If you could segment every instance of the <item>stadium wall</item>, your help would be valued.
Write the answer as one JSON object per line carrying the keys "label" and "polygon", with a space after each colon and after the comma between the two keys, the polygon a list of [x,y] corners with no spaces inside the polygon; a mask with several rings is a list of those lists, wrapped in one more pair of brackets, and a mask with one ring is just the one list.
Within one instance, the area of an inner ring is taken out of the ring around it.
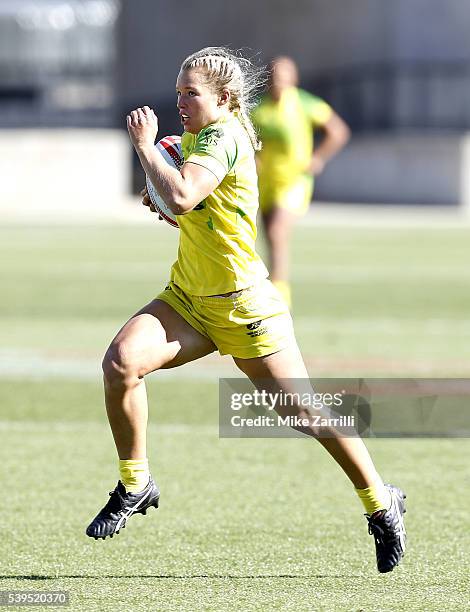
{"label": "stadium wall", "polygon": [[3,176],[9,180],[0,181],[0,216],[5,218],[14,213],[15,217],[30,216],[36,219],[42,215],[61,213],[60,217],[68,216],[85,218],[90,212],[94,216],[104,216],[115,213],[116,209],[128,197],[131,181],[131,154],[127,134],[122,130],[85,130],[81,129],[45,130],[0,130],[0,156]]}
{"label": "stadium wall", "polygon": [[326,168],[322,175],[317,178],[315,190],[315,199],[328,201],[373,203],[443,205],[461,205],[470,216],[470,134],[457,135],[453,134],[439,135],[418,133],[414,134],[362,135],[356,136],[350,143]]}
{"label": "stadium wall", "polygon": [[[126,132],[122,130],[0,130],[0,156],[4,173],[8,180],[0,182],[0,216],[26,217],[60,213],[61,218],[68,216],[77,218],[114,216],[128,204],[132,172],[131,150]],[[470,218],[470,135],[454,136],[417,135],[398,135],[384,139],[380,135],[358,136],[346,148],[326,169],[316,182],[315,200],[355,203],[372,203],[446,205],[460,204],[464,213]]]}
{"label": "stadium wall", "polygon": [[[182,130],[175,111],[174,82],[181,60],[189,53],[204,46],[222,44],[259,50],[261,61],[282,52],[291,55],[299,64],[302,84],[308,87],[320,82],[323,74],[330,78],[329,86],[318,93],[325,96],[353,127],[353,138],[347,150],[330,165],[318,181],[316,197],[327,201],[450,204],[468,202],[470,198],[466,178],[469,168],[466,130],[470,130],[470,105],[466,102],[470,88],[470,39],[466,30],[470,19],[470,4],[459,0],[396,0],[390,3],[371,0],[297,0],[294,4],[286,0],[240,0],[231,4],[202,0],[196,3],[171,3],[165,0],[137,0],[123,3],[118,35],[117,123],[122,126],[126,112],[137,105],[150,104],[158,109],[162,134],[178,133]],[[142,183],[143,175],[134,156],[133,185],[136,191]]]}

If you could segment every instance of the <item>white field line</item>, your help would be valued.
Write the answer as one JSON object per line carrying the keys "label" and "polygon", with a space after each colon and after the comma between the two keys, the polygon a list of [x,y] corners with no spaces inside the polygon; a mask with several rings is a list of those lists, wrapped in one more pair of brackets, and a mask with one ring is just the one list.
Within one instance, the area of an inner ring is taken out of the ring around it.
{"label": "white field line", "polygon": [[[414,227],[444,229],[460,229],[469,224],[469,218],[459,206],[427,206],[382,204],[368,205],[314,201],[308,213],[301,221],[302,225],[311,226],[355,227],[406,228]],[[95,206],[79,212],[54,209],[46,204],[37,211],[29,210],[15,202],[9,207],[4,206],[2,210],[2,225],[41,226],[72,225],[76,227],[93,225],[108,226],[144,225],[155,228],[155,232],[164,232],[177,231],[163,222],[158,222],[155,215],[143,209],[138,196],[127,196],[115,202],[112,211]]]}
{"label": "white field line", "polygon": [[[22,349],[0,349],[0,378],[21,378],[26,377],[30,380],[40,380],[50,377],[68,378],[82,380],[88,380],[92,379],[100,381],[102,377],[101,359],[97,357],[85,359],[65,356],[61,357],[52,356],[38,350]],[[149,376],[168,379],[216,381],[218,377],[238,376],[239,372],[231,360],[226,358],[218,360],[211,357],[208,365],[207,359],[193,362],[177,368],[159,371]]]}
{"label": "white field line", "polygon": [[[101,381],[101,367],[98,362],[94,365],[89,363],[78,363],[74,361],[50,363],[44,360],[41,364],[24,362],[20,366],[10,364],[0,365],[0,378],[26,378],[30,380],[41,380],[53,377],[80,380],[92,380]],[[238,375],[238,370],[231,370],[211,365],[210,369],[198,367],[182,370],[178,368],[162,371],[148,375],[152,377],[157,376],[161,379],[183,380],[195,380],[215,382],[220,377],[227,377]]]}
{"label": "white field line", "polygon": [[[360,335],[365,342],[368,337],[376,342],[378,336],[385,336],[396,342],[402,342],[408,338],[431,337],[444,338],[447,342],[460,343],[470,336],[470,320],[459,320],[440,318],[422,320],[416,319],[356,319],[318,318],[304,316],[294,318],[295,327],[298,337],[306,333],[313,333],[318,335],[335,333],[339,336],[353,336]],[[53,356],[46,351],[30,349],[4,348],[0,350],[0,377],[27,377],[31,379],[42,379],[48,377],[57,377],[79,379],[101,379],[101,356],[95,355],[88,358],[60,355],[60,351],[55,351]],[[213,381],[218,377],[238,375],[238,371],[230,359],[217,359],[211,355],[209,364],[207,359],[170,370],[162,370],[153,375],[161,378],[207,380]]]}
{"label": "white field line", "polygon": [[470,320],[464,320],[441,318],[419,319],[397,319],[385,318],[381,319],[333,318],[316,318],[312,316],[294,316],[294,323],[296,330],[320,332],[335,332],[339,335],[347,334],[352,335],[368,333],[373,334],[401,335],[409,337],[409,335],[418,336],[430,335],[448,337],[454,335],[459,337],[470,335]]}
{"label": "white field line", "polygon": [[[464,262],[450,266],[425,264],[421,265],[414,264],[406,267],[401,264],[392,265],[381,264],[374,267],[371,262],[361,267],[353,267],[346,265],[329,264],[321,267],[313,263],[297,263],[293,269],[291,277],[295,280],[306,280],[350,284],[355,281],[388,281],[397,280],[405,282],[429,280],[435,280],[465,282],[470,282],[470,268]],[[67,265],[51,262],[37,270],[35,274],[49,279],[68,275],[78,280],[92,277],[105,275],[107,280],[120,280],[127,276],[130,280],[148,280],[150,284],[154,278],[156,283],[166,282],[157,279],[169,277],[171,264],[176,257],[176,249],[173,257],[169,256],[167,262],[154,261],[150,269],[147,263],[121,262],[113,266],[104,264],[100,262],[86,262]],[[18,266],[17,271],[21,274],[22,266]],[[155,292],[160,288],[156,287]]]}
{"label": "white field line", "polygon": [[[33,433],[40,432],[48,433],[55,432],[98,432],[109,431],[109,426],[103,423],[96,422],[70,421],[40,421],[26,420],[16,421],[0,420],[0,432],[18,432],[22,433],[33,432]],[[218,427],[214,425],[190,424],[164,424],[148,423],[148,430],[154,433],[169,434],[179,434],[181,435],[193,433],[218,436]]]}
{"label": "white field line", "polygon": [[[42,276],[50,280],[55,278],[72,277],[78,280],[99,277],[104,277],[108,280],[121,280],[125,279],[129,281],[136,279],[147,279],[150,283],[157,277],[170,278],[170,268],[177,255],[177,250],[175,249],[174,257],[168,257],[168,261],[163,262],[157,261],[153,261],[150,268],[147,262],[136,263],[132,262],[120,262],[113,265],[101,262],[89,262],[66,264],[50,262],[35,269],[35,277]],[[25,265],[15,266],[16,272],[21,274],[21,271],[25,269]]]}
{"label": "white field line", "polygon": [[416,228],[459,229],[468,226],[469,218],[460,206],[423,206],[411,205],[405,206],[389,204],[366,205],[315,201],[314,200],[307,215],[301,221],[302,225],[317,226],[357,228],[362,227],[389,228]]}
{"label": "white field line", "polygon": [[321,267],[305,263],[297,263],[292,271],[291,278],[296,281],[304,281],[308,278],[313,283],[317,282],[349,285],[361,281],[376,281],[382,283],[394,281],[396,282],[417,283],[421,285],[423,281],[436,281],[464,283],[470,283],[470,270],[468,266],[461,265],[443,266],[432,266],[428,265],[418,266],[394,266],[380,265],[375,268],[368,264],[358,268],[344,265],[329,265]]}

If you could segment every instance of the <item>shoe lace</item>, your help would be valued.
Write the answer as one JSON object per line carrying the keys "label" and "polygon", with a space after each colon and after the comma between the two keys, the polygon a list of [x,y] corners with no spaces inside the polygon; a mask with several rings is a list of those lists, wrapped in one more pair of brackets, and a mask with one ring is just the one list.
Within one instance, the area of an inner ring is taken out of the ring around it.
{"label": "shoe lace", "polygon": [[368,515],[365,515],[367,519],[368,523],[368,533],[374,536],[377,542],[384,543],[385,530],[376,522],[375,522],[374,518]]}
{"label": "shoe lace", "polygon": [[110,499],[106,505],[106,510],[113,513],[119,512],[123,507],[123,501],[121,496],[116,489],[109,492]]}

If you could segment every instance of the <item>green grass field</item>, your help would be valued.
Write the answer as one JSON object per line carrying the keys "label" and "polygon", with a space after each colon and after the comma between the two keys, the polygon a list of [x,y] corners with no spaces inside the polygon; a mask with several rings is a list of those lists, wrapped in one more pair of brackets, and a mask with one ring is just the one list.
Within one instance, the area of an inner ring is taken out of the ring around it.
{"label": "green grass field", "polygon": [[[68,590],[71,610],[100,611],[115,610],[349,610],[469,610],[469,441],[460,439],[375,439],[367,442],[381,474],[407,490],[409,549],[404,561],[391,575],[376,574],[372,537],[368,536],[362,509],[345,477],[315,441],[295,439],[218,439],[218,377],[235,372],[228,358],[209,357],[174,372],[151,375],[148,381],[150,399],[149,458],[162,492],[160,509],[135,517],[116,539],[94,542],[83,531],[117,481],[115,449],[106,423],[101,390],[100,359],[111,337],[126,318],[162,289],[176,250],[177,232],[164,226],[113,226],[89,227],[0,227],[1,300],[0,305],[0,438],[3,503],[0,518],[0,590]],[[470,243],[467,229],[320,228],[303,226],[295,234],[292,271],[297,335],[312,376],[470,377]]]}

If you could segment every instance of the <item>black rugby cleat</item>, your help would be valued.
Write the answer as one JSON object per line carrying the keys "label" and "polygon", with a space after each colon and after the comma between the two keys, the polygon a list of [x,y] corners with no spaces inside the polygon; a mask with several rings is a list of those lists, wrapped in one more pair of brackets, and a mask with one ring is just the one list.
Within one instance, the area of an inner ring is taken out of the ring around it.
{"label": "black rugby cleat", "polygon": [[86,535],[95,539],[105,539],[108,535],[112,538],[114,534],[118,534],[121,528],[125,528],[127,520],[134,514],[139,513],[145,515],[148,508],[153,506],[158,509],[160,492],[154,480],[150,477],[148,484],[144,490],[138,493],[127,493],[124,486],[120,480],[113,492],[109,492],[110,498],[107,503],[89,525],[86,530]]}
{"label": "black rugby cleat", "polygon": [[404,500],[407,496],[400,489],[391,485],[385,485],[389,491],[391,496],[391,507],[387,510],[382,510],[370,515],[365,515],[367,519],[369,534],[374,536],[376,550],[377,568],[380,573],[384,573],[392,571],[398,564],[404,555],[406,543],[406,532],[404,524],[403,516],[406,511]]}

